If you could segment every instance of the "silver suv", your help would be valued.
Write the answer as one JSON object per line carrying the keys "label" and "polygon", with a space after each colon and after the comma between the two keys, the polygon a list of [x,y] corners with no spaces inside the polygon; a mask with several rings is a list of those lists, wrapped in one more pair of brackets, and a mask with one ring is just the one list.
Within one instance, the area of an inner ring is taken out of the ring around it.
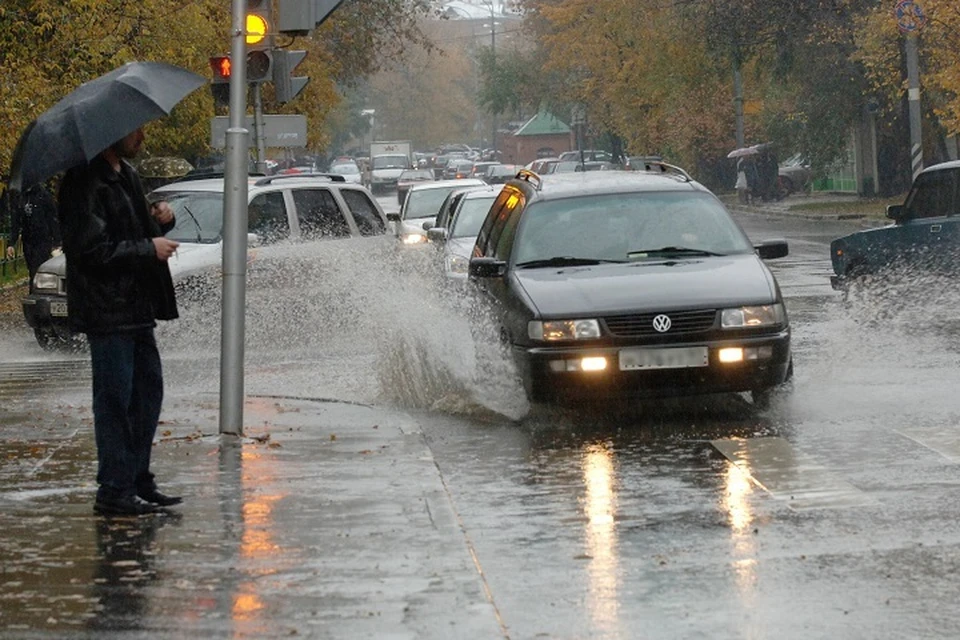
{"label": "silver suv", "polygon": [[[291,174],[265,177],[250,177],[248,186],[249,244],[253,246],[270,244],[289,239],[311,241],[366,236],[384,235],[387,228],[387,219],[381,207],[364,186],[346,182],[343,176],[328,174]],[[223,202],[224,178],[203,178],[175,182],[156,189],[147,196],[149,201],[168,200],[176,215],[176,226],[166,236],[181,243],[176,254],[168,261],[175,284],[191,275],[220,265],[222,260]],[[45,348],[55,347],[72,339],[67,320],[66,273],[65,257],[61,255],[50,259],[39,268],[33,283],[33,292],[22,300],[26,323],[32,327],[39,344]]]}

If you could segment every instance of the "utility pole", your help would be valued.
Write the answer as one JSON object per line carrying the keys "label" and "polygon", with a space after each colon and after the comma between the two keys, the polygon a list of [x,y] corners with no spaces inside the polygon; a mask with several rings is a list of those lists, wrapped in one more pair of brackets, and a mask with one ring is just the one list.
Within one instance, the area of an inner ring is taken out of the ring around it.
{"label": "utility pole", "polygon": [[[494,77],[496,80],[496,66],[497,62],[496,53],[496,27],[493,0],[489,0],[485,3],[489,5],[490,17],[491,43],[492,68]],[[491,145],[490,147],[496,157],[497,145],[497,114],[495,108],[492,114],[492,126]]]}
{"label": "utility pole", "polygon": [[908,106],[910,129],[912,180],[916,178],[923,169],[923,158],[918,51],[918,42],[919,32],[926,23],[926,17],[918,3],[911,0],[899,0],[896,5],[894,13],[899,29],[905,36],[905,53],[907,70],[908,90]]}
{"label": "utility pole", "polygon": [[736,148],[742,148],[745,146],[744,119],[744,102],[742,76],[739,62],[734,61],[734,96],[735,116],[736,138]]}

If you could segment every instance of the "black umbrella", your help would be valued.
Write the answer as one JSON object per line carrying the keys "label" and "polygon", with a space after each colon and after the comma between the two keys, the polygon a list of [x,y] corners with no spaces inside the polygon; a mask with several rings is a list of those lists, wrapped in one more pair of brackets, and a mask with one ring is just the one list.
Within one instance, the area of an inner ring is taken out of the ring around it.
{"label": "black umbrella", "polygon": [[173,65],[157,62],[132,62],[81,85],[28,125],[21,136],[13,155],[9,187],[21,191],[63,170],[88,162],[109,146],[148,122],[169,114],[173,107],[191,92],[207,82],[202,76]]}

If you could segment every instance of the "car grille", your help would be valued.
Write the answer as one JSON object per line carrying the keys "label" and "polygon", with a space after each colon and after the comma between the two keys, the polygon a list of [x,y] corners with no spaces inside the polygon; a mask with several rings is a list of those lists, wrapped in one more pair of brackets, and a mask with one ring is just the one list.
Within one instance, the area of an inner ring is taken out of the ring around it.
{"label": "car grille", "polygon": [[714,325],[717,313],[716,309],[705,310],[666,312],[662,314],[670,318],[671,325],[669,330],[661,333],[653,327],[653,319],[662,313],[650,313],[618,316],[603,318],[610,333],[617,337],[631,338],[696,333],[708,331]]}

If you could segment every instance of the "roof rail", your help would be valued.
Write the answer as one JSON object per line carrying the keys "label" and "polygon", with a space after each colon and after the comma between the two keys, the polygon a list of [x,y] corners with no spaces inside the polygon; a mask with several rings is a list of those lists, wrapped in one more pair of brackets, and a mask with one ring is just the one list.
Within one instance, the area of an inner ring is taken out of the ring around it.
{"label": "roof rail", "polygon": [[540,191],[542,188],[542,178],[539,174],[527,169],[520,169],[515,176],[516,179],[526,181],[533,184],[536,190]]}
{"label": "roof rail", "polygon": [[258,179],[254,184],[256,186],[270,185],[274,181],[280,179],[304,179],[309,178],[313,179],[320,178],[327,178],[331,182],[346,183],[345,177],[341,174],[319,173],[291,173],[287,174],[277,174]]}
{"label": "roof rail", "polygon": [[[210,171],[194,170],[185,175],[175,179],[173,182],[181,182],[197,180],[217,179],[221,179],[225,178],[225,171]],[[266,174],[253,172],[248,174],[251,177],[261,177]]]}
{"label": "roof rail", "polygon": [[673,174],[682,178],[687,182],[693,182],[692,178],[685,170],[678,166],[660,161],[650,160],[644,160],[644,170],[650,172],[656,172]]}

